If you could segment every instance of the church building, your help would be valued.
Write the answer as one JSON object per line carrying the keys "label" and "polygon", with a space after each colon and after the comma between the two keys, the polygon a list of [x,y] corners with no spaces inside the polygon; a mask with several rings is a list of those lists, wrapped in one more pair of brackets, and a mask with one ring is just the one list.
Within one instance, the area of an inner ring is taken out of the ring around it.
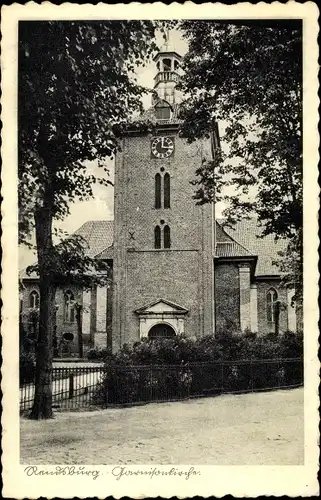
{"label": "church building", "polygon": [[[274,262],[287,242],[275,242],[272,236],[258,238],[260,232],[256,220],[243,220],[233,229],[225,227],[223,221],[215,219],[215,208],[212,204],[197,205],[194,196],[195,189],[191,182],[195,179],[195,170],[213,154],[213,143],[218,137],[196,141],[190,144],[179,136],[178,108],[181,97],[176,88],[180,75],[181,56],[167,42],[155,57],[156,73],[151,107],[143,116],[129,124],[121,142],[121,152],[116,155],[114,197],[114,221],[88,221],[76,233],[87,239],[90,256],[107,261],[110,269],[110,284],[106,287],[93,288],[90,292],[67,286],[57,292],[57,331],[58,345],[64,345],[70,355],[77,355],[77,327],[72,304],[76,300],[83,305],[82,327],[85,350],[95,346],[118,349],[125,343],[132,343],[142,338],[168,337],[183,334],[192,338],[214,333],[224,335],[224,331],[250,331],[260,333],[295,331],[302,327],[291,304],[293,290],[281,287],[279,271]],[[20,277],[23,284],[21,304],[22,316],[27,326],[31,323],[27,311],[38,308],[39,296],[37,276],[27,276],[23,270]],[[152,134],[138,124],[150,120],[155,126]]]}

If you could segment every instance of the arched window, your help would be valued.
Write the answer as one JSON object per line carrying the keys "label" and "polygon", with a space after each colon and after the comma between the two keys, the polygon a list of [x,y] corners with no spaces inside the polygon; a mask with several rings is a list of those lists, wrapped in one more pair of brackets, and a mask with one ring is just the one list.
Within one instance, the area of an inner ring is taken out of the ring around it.
{"label": "arched window", "polygon": [[155,208],[157,209],[161,208],[161,176],[158,172],[155,176]]}
{"label": "arched window", "polygon": [[31,292],[29,296],[29,308],[34,309],[38,309],[39,307],[39,301],[40,297],[38,292],[34,290],[34,291]]}
{"label": "arched window", "polygon": [[65,292],[64,297],[64,321],[68,323],[73,323],[75,319],[74,301],[74,297],[73,293],[69,290]]}
{"label": "arched window", "polygon": [[170,208],[170,176],[167,172],[164,176],[164,208]]}
{"label": "arched window", "polygon": [[170,235],[170,228],[167,224],[164,228],[164,248],[170,248],[171,244]]}
{"label": "arched window", "polygon": [[161,247],[161,231],[160,226],[156,226],[154,232],[155,241],[154,245],[156,249],[160,249]]}
{"label": "arched window", "polygon": [[276,290],[274,288],[270,288],[267,293],[266,297],[267,315],[267,321],[270,323],[274,324],[276,319],[276,303],[278,299],[278,295]]}

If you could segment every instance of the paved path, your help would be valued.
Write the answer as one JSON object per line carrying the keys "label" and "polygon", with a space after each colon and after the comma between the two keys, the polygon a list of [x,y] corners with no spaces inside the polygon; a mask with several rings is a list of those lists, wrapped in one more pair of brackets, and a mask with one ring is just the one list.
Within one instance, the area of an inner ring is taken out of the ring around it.
{"label": "paved path", "polygon": [[22,418],[20,435],[21,451],[21,463],[46,464],[187,464],[214,465],[302,465],[304,461],[304,421],[303,388],[290,390],[281,390],[273,392],[236,395],[225,395],[182,402],[162,403],[153,403],[144,406],[88,412],[66,412],[56,413],[53,420],[37,422]]}

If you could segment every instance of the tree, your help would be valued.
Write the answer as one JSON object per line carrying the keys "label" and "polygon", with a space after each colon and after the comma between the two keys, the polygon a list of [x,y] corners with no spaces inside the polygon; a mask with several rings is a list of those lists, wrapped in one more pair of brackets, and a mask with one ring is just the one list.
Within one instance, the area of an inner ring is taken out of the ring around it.
{"label": "tree", "polygon": [[[181,114],[184,121],[180,133],[191,141],[197,138],[210,136],[213,120],[226,124],[225,134],[222,138],[227,147],[211,161],[204,161],[197,171],[195,183],[198,187],[195,196],[200,204],[212,201],[215,193],[215,201],[226,201],[228,205],[224,213],[228,223],[255,212],[263,228],[262,235],[274,234],[276,238],[286,238],[295,243],[295,254],[302,254],[302,231],[302,109],[302,34],[301,21],[240,21],[219,22],[197,21],[182,21],[181,28],[190,45],[183,64],[184,73],[181,86],[186,95]],[[234,188],[227,196],[226,186]],[[296,284],[302,288],[302,276]],[[297,259],[293,253],[293,263]]]}
{"label": "tree", "polygon": [[148,21],[65,22],[56,21],[52,22],[19,22],[19,87],[18,91],[19,151],[19,241],[27,243],[31,231],[35,228],[37,251],[40,295],[39,332],[37,350],[35,398],[31,418],[50,418],[52,414],[51,376],[52,370],[52,343],[55,318],[55,289],[62,279],[71,279],[86,285],[100,269],[101,264],[87,257],[79,242],[72,238],[55,247],[53,243],[53,219],[63,219],[68,212],[68,203],[76,198],[82,200],[92,196],[93,183],[111,184],[108,178],[97,179],[88,172],[86,162],[98,159],[105,173],[104,158],[113,156],[118,147],[118,135],[132,113],[142,109],[140,98],[145,90],[136,83],[134,76],[135,67],[144,63],[153,53],[155,46],[153,41],[156,23]]}

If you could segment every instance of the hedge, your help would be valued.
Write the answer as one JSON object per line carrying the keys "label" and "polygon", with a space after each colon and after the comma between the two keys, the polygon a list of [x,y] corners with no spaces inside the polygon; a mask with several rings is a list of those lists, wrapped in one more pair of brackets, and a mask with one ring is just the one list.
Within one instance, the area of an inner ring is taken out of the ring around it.
{"label": "hedge", "polygon": [[111,403],[122,404],[144,401],[180,399],[187,395],[215,394],[225,392],[256,390],[275,387],[299,385],[303,382],[303,362],[287,362],[279,361],[285,358],[303,358],[303,336],[287,332],[281,336],[265,335],[266,336],[229,334],[220,338],[210,335],[194,340],[180,335],[171,339],[153,340],[144,339],[130,346],[125,344],[119,352],[105,358],[105,366],[103,380],[97,387],[94,397],[94,402],[105,406]]}

